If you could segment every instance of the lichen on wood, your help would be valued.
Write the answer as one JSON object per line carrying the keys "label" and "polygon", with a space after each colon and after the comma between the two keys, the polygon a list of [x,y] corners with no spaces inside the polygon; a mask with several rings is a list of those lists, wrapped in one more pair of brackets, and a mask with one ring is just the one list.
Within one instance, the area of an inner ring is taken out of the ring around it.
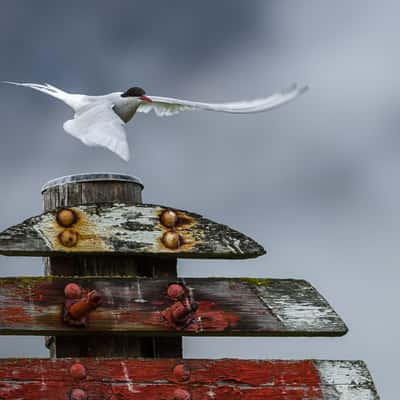
{"label": "lichen on wood", "polygon": [[[57,218],[57,210],[51,211],[27,220],[0,233],[0,254],[8,255],[49,256],[69,254],[117,254],[150,255],[196,258],[250,258],[259,256],[265,253],[263,247],[247,236],[225,225],[219,224],[196,214],[181,210],[174,210],[177,216],[177,221],[173,227],[163,225],[161,215],[172,208],[163,206],[144,204],[94,204],[70,208],[76,217],[76,221],[68,227],[63,226]],[[167,234],[173,239],[171,243],[164,241]]]}
{"label": "lichen on wood", "polygon": [[[176,301],[168,297],[168,290],[171,280],[134,277],[68,277],[0,278],[0,334],[61,335],[90,334],[157,335],[180,336],[196,335],[205,336],[339,336],[348,332],[345,324],[325,300],[308,282],[295,280],[270,279],[257,282],[243,278],[187,278],[179,280],[179,284],[185,287],[185,296],[198,307],[183,326],[178,326],[166,318]],[[64,324],[62,318],[64,299],[64,288],[72,282],[87,290],[95,290],[102,295],[102,304],[90,313],[85,329],[80,329]]]}

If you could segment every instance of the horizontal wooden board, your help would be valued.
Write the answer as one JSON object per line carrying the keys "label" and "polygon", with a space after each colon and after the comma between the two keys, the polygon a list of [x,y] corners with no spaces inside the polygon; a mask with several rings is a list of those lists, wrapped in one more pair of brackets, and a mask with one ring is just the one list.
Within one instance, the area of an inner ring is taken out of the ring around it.
{"label": "horizontal wooden board", "polygon": [[[107,334],[112,333],[142,335],[267,336],[339,336],[348,332],[345,324],[320,294],[308,282],[301,280],[228,278],[199,278],[181,279],[187,289],[185,301],[196,302],[199,307],[182,326],[176,325],[167,319],[167,310],[176,303],[168,297],[167,291],[170,281],[161,279],[100,277],[87,278],[71,277],[37,277],[33,278],[0,278],[0,334],[54,335],[98,333]],[[98,308],[90,313],[85,329],[67,325],[62,321],[64,297],[64,287],[72,281],[84,288],[100,292],[103,296],[103,302]]]}
{"label": "horizontal wooden board", "polygon": [[[334,361],[312,360],[291,361],[275,360],[266,361],[256,360],[196,360],[166,359],[146,360],[130,359],[126,360],[92,359],[38,359],[0,360],[0,398],[6,400],[64,400],[69,399],[72,391],[79,389],[90,400],[144,400],[171,400],[175,399],[198,400],[230,400],[234,399],[249,400],[379,400],[371,377],[363,361]],[[72,377],[70,370],[75,363],[79,363],[85,368],[85,375],[80,379]],[[183,365],[187,375],[177,374],[177,365]]]}
{"label": "horizontal wooden board", "polygon": [[97,204],[67,209],[74,215],[75,219],[61,223],[56,211],[51,211],[29,219],[0,233],[0,254],[7,255],[36,256],[50,256],[67,254],[106,254],[114,253],[140,255],[147,254],[178,257],[203,258],[251,258],[265,254],[264,248],[247,236],[224,225],[214,222],[199,215],[158,205],[139,204],[133,205],[123,204],[105,205]]}

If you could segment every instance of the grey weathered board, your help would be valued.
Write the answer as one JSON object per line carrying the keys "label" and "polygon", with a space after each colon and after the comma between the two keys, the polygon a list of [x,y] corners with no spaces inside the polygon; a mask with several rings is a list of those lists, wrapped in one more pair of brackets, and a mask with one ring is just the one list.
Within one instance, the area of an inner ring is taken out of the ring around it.
{"label": "grey weathered board", "polygon": [[[262,400],[379,400],[378,396],[368,369],[362,361],[342,361],[308,360],[289,361],[277,360],[245,360],[225,359],[221,360],[189,359],[106,359],[85,358],[81,359],[0,359],[0,398],[6,400],[63,400],[70,399],[72,393],[81,395],[74,398],[93,400],[174,400],[178,399],[193,400]],[[78,366],[84,371],[79,377],[70,373]]]}
{"label": "grey weathered board", "polygon": [[[348,332],[345,324],[322,296],[307,282],[302,280],[280,279],[216,278],[195,278],[181,279],[187,289],[186,299],[198,303],[198,308],[184,326],[176,326],[165,318],[165,310],[177,303],[168,297],[167,292],[170,280],[129,277],[120,278],[110,277],[48,277],[28,278],[0,278],[0,334],[56,335],[93,334],[112,334],[185,336],[190,335],[221,336],[340,336]],[[83,288],[100,292],[103,296],[103,302],[98,308],[90,313],[86,327],[80,328],[69,326],[62,321],[64,297],[64,287],[73,281]]]}
{"label": "grey weathered board", "polygon": [[[144,204],[119,204],[107,205],[95,204],[71,208],[77,217],[76,222],[67,228],[58,224],[56,211],[51,211],[29,219],[0,233],[0,254],[26,256],[50,256],[70,254],[114,254],[155,255],[175,257],[206,258],[251,258],[265,254],[264,248],[250,238],[239,232],[198,215],[186,211],[173,209],[179,219],[173,227],[167,227],[161,223],[160,218],[163,212],[172,209],[168,207]],[[167,247],[168,240],[164,238],[175,234],[179,238],[176,248]],[[74,240],[65,246],[62,238]]]}

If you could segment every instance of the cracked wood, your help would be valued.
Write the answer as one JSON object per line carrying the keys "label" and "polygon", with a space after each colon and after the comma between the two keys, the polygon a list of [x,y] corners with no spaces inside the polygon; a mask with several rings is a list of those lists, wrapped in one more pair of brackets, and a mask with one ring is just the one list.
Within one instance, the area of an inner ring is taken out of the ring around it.
{"label": "cracked wood", "polygon": [[[274,400],[379,400],[373,381],[367,368],[362,361],[336,361],[314,360],[285,361],[281,360],[243,360],[227,359],[221,360],[161,359],[91,359],[0,359],[0,398],[6,400],[12,399],[31,400],[66,400],[74,389],[81,389],[89,399],[106,400],[131,400],[136,399],[159,400],[174,400],[174,392],[178,389],[186,391],[192,400],[230,400],[234,399],[249,400],[269,399]],[[80,362],[86,370],[86,376],[82,379],[74,379],[70,372],[71,365]],[[178,364],[183,364],[187,373],[184,378],[174,373],[174,369]]]}
{"label": "cracked wood", "polygon": [[[347,331],[345,324],[320,294],[307,281],[299,280],[228,278],[200,278],[180,279],[187,289],[191,299],[199,305],[184,326],[177,326],[166,318],[167,312],[175,302],[168,297],[167,291],[170,280],[129,277],[120,278],[112,277],[49,277],[28,278],[0,278],[0,334],[58,335],[93,334],[167,335],[172,336],[192,335],[217,336],[343,336]],[[84,288],[100,292],[104,298],[102,304],[89,314],[87,326],[82,328],[67,326],[62,320],[64,297],[64,287],[72,281]]]}
{"label": "cracked wood", "polygon": [[[70,254],[110,254],[155,255],[175,257],[202,258],[253,258],[264,254],[265,250],[251,238],[226,226],[189,212],[156,205],[142,204],[118,204],[108,205],[95,204],[70,208],[78,218],[68,227],[62,226],[57,219],[57,211],[51,211],[29,219],[0,233],[0,254],[6,255],[35,256],[50,256]],[[178,216],[173,226],[165,226],[160,218],[163,212],[171,210]]]}

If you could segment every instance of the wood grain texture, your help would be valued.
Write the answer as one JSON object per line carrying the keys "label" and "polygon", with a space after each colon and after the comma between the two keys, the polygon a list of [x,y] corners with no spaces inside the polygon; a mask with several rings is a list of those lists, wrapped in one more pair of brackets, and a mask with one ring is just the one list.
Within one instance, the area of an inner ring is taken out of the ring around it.
{"label": "wood grain texture", "polygon": [[139,178],[125,175],[101,173],[80,174],[57,178],[49,182],[42,188],[44,211],[54,210],[61,207],[70,207],[97,203],[110,204],[120,202],[124,202],[133,204],[142,203],[142,194],[143,184]]}
{"label": "wood grain texture", "polygon": [[[165,311],[176,303],[167,296],[167,291],[170,280],[129,277],[120,278],[110,277],[83,278],[78,277],[48,277],[44,278],[0,278],[0,334],[58,335],[113,334],[185,336],[190,335],[219,336],[339,336],[348,332],[345,324],[319,293],[307,281],[297,280],[261,280],[241,278],[228,279],[216,278],[192,278],[183,280],[198,308],[184,326],[176,326],[165,317]],[[86,329],[67,326],[62,320],[64,297],[64,286],[73,281],[86,289],[99,291],[103,296],[103,303],[95,310],[90,313]]]}
{"label": "wood grain texture", "polygon": [[[135,399],[158,400],[173,400],[175,391],[179,389],[187,391],[191,400],[230,400],[234,399],[249,400],[379,400],[371,377],[363,361],[335,361],[313,360],[290,361],[276,360],[267,361],[226,359],[222,360],[158,359],[154,360],[136,359],[39,359],[0,360],[0,398],[6,400],[12,399],[27,400],[67,400],[73,389],[82,389],[90,400],[131,400]],[[70,373],[71,366],[79,361],[86,369],[86,377],[80,380],[72,377]],[[189,373],[186,380],[181,379],[173,372],[177,364],[183,364]]]}
{"label": "wood grain texture", "polygon": [[[264,248],[247,236],[224,225],[218,224],[199,215],[181,210],[174,210],[178,216],[178,222],[172,230],[160,223],[160,215],[171,208],[155,205],[134,205],[122,204],[106,205],[96,204],[71,208],[77,214],[78,220],[72,227],[64,228],[57,223],[55,210],[29,219],[0,233],[0,254],[7,255],[34,256],[50,256],[70,254],[110,254],[157,255],[175,257],[204,258],[251,258],[265,254]],[[176,249],[168,248],[164,240],[166,233],[174,232],[179,235],[179,244]],[[73,238],[77,243],[68,247],[63,242],[64,236]]]}

